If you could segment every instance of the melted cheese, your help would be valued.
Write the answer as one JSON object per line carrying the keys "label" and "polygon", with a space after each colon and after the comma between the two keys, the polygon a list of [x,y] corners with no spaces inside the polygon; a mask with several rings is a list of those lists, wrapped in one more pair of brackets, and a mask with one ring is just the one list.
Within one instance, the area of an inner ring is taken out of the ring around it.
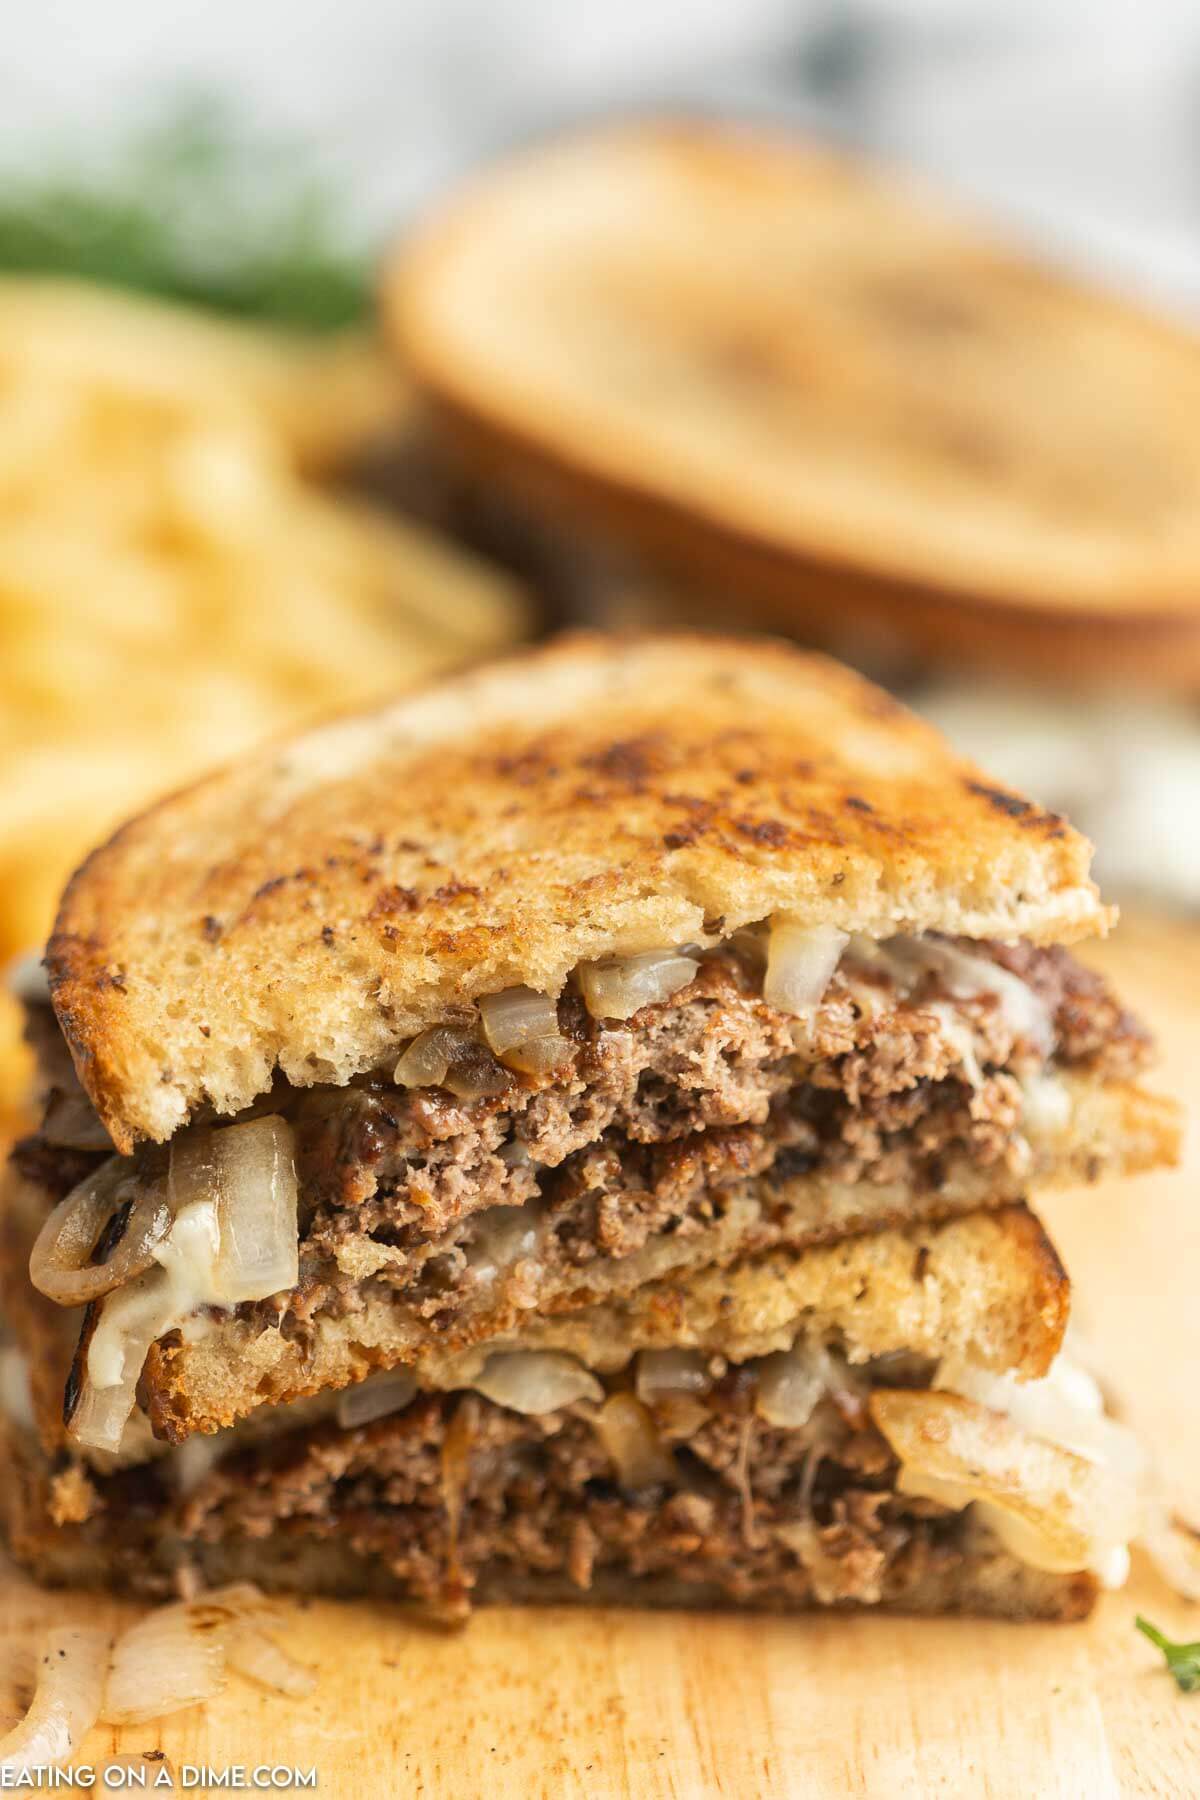
{"label": "melted cheese", "polygon": [[223,1305],[216,1278],[216,1262],[221,1243],[215,1200],[199,1200],[181,1208],[167,1237],[152,1252],[159,1269],[148,1271],[107,1298],[88,1350],[88,1376],[95,1387],[101,1389],[117,1386],[127,1378],[126,1359],[132,1350],[143,1358],[150,1343],[189,1319],[204,1305]]}

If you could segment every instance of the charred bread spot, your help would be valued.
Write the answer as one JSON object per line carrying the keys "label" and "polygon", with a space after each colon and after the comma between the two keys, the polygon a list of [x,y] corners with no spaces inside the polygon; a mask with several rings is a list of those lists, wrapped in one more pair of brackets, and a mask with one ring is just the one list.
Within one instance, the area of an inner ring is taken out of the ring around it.
{"label": "charred bread spot", "polygon": [[743,817],[732,820],[735,831],[755,843],[771,847],[781,847],[792,841],[792,833],[781,821],[769,819],[761,821]]}
{"label": "charred bread spot", "polygon": [[201,921],[200,929],[203,936],[207,942],[214,944],[220,941],[223,931],[223,923],[216,917],[208,913]]}
{"label": "charred bread spot", "polygon": [[[383,889],[375,898],[366,916],[369,922],[395,915],[415,912],[421,904],[420,897],[414,889],[397,885],[392,885]],[[333,942],[332,929],[326,925],[322,934],[326,942]]]}
{"label": "charred bread spot", "polygon": [[433,892],[428,899],[435,904],[443,904],[462,898],[481,898],[481,889],[473,884],[456,879],[452,879]]}
{"label": "charred bread spot", "polygon": [[277,875],[266,880],[257,887],[252,896],[251,904],[269,896],[286,886],[289,878],[285,875]]}
{"label": "charred bread spot", "polygon": [[627,740],[615,742],[603,750],[580,758],[580,766],[599,774],[618,786],[637,792],[644,791],[652,776],[660,773],[667,767],[666,741],[662,733],[649,733]]}

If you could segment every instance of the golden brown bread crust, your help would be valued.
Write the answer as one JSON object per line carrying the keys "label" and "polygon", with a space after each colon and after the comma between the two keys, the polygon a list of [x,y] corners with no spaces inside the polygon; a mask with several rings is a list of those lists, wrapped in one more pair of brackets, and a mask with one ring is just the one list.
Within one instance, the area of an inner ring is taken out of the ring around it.
{"label": "golden brown bread crust", "polygon": [[383,1060],[406,1037],[482,994],[522,982],[554,994],[581,959],[722,935],[776,911],[882,936],[901,929],[1065,941],[1104,928],[1109,919],[1088,876],[1091,847],[1060,818],[991,783],[895,701],[841,667],[772,642],[675,637],[616,640],[578,636],[457,677],[372,714],[336,722],[250,758],[136,817],[84,863],[67,890],[46,957],[55,1007],[82,1080],[119,1149],[169,1136],[201,1102],[236,1112],[268,1087],[277,1067],[296,1083],[341,1082]]}
{"label": "golden brown bread crust", "polygon": [[474,465],[509,491],[631,540],[672,571],[733,592],[762,618],[823,629],[827,642],[857,625],[888,628],[935,657],[1068,654],[1074,663],[1191,684],[1200,679],[1200,535],[1180,520],[1196,516],[1200,351],[1193,336],[993,244],[974,228],[872,172],[795,138],[706,124],[643,122],[545,145],[487,174],[404,247],[384,288],[385,309],[407,366]]}

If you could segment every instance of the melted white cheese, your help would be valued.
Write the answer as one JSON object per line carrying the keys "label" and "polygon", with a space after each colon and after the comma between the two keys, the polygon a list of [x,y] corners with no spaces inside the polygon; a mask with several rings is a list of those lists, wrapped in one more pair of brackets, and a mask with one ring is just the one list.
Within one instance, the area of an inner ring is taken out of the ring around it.
{"label": "melted white cheese", "polygon": [[159,1269],[147,1272],[107,1298],[88,1350],[88,1375],[95,1388],[115,1387],[127,1378],[126,1357],[134,1347],[144,1357],[148,1344],[193,1316],[202,1305],[223,1305],[216,1278],[216,1261],[221,1243],[215,1200],[199,1200],[181,1208],[167,1237],[152,1252]]}

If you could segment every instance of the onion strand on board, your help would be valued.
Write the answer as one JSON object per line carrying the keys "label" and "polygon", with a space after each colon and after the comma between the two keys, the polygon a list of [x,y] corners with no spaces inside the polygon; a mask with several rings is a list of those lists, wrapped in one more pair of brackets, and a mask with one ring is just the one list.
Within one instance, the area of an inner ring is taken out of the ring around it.
{"label": "onion strand on board", "polygon": [[307,1698],[315,1689],[318,1683],[315,1671],[293,1658],[271,1637],[255,1625],[244,1625],[230,1630],[226,1640],[227,1665],[236,1672],[275,1693],[294,1698]]}
{"label": "onion strand on board", "polygon": [[0,1742],[0,1776],[13,1776],[41,1767],[62,1765],[74,1755],[101,1712],[112,1634],[94,1627],[59,1627],[50,1629],[42,1643],[35,1693],[26,1715]]}
{"label": "onion strand on board", "polygon": [[[240,1583],[155,1609],[124,1632],[113,1647],[100,1716],[113,1725],[144,1723],[209,1700],[225,1687],[227,1666],[237,1668],[243,1656],[299,1689],[299,1674],[283,1674],[281,1662],[260,1647],[231,1653],[231,1645],[240,1632],[255,1629],[268,1608],[262,1593],[250,1583]],[[270,1650],[283,1659],[284,1653],[273,1643]]]}

